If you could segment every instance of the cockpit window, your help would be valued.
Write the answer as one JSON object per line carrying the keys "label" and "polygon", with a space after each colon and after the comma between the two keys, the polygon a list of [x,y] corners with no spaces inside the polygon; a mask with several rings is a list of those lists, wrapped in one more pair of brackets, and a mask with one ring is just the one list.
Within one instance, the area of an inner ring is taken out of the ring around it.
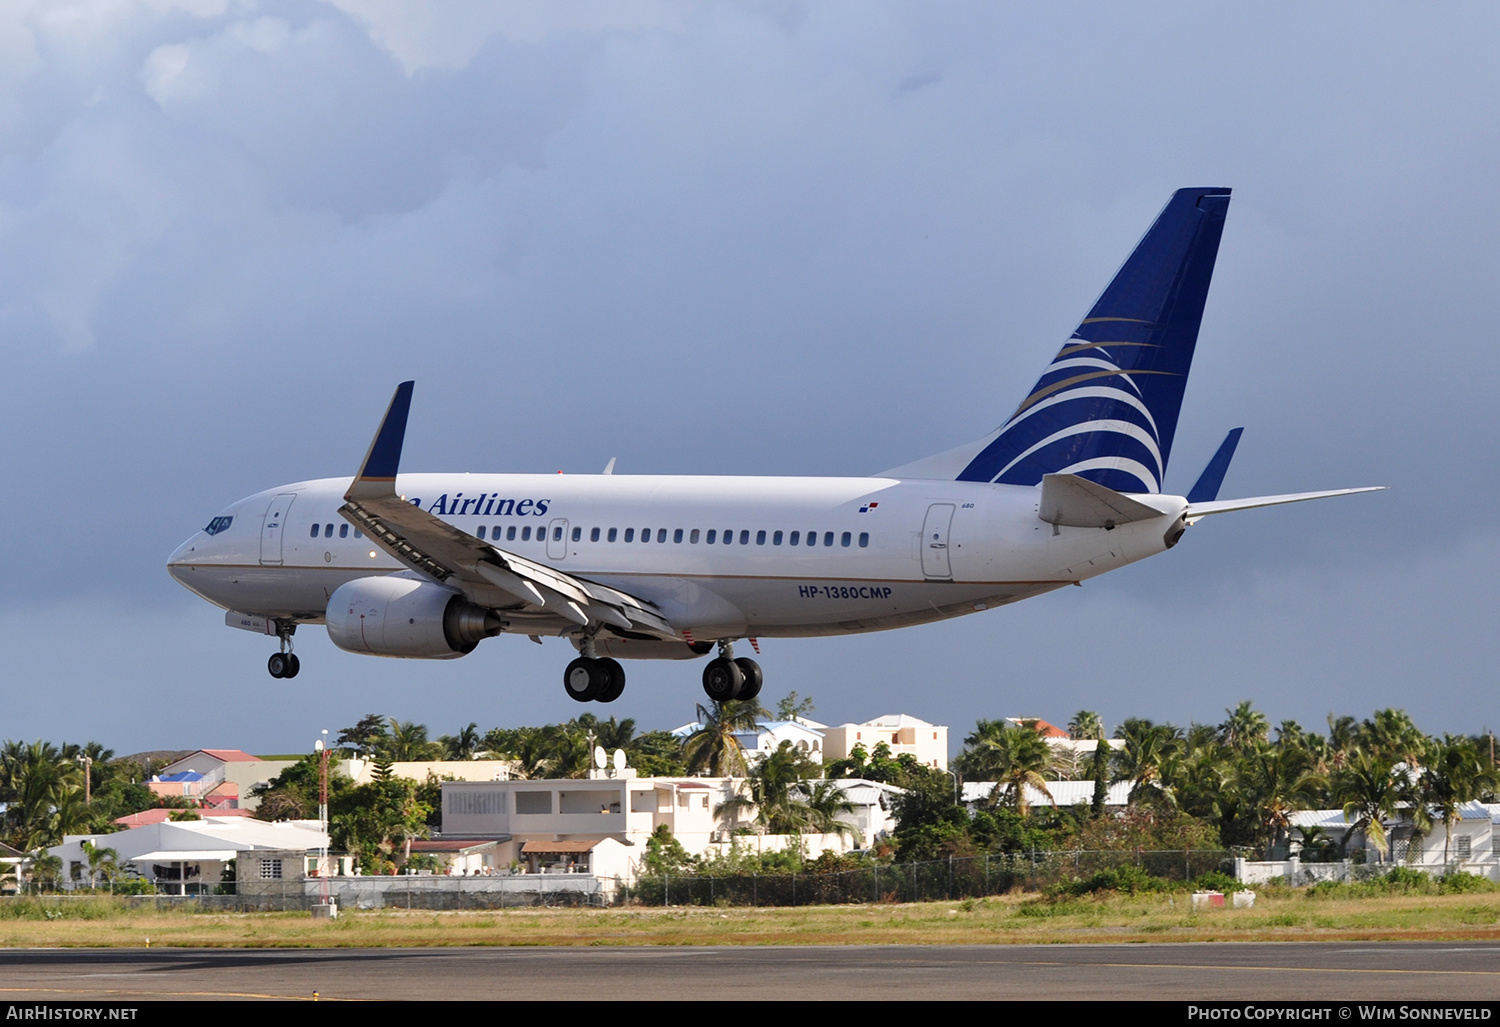
{"label": "cockpit window", "polygon": [[203,529],[206,534],[215,535],[229,528],[233,520],[232,516],[220,516],[212,519],[207,526]]}

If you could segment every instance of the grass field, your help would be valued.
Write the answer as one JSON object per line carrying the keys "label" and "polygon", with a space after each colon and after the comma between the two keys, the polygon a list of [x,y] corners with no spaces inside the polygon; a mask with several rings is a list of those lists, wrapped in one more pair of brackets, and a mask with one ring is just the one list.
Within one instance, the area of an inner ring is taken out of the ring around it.
{"label": "grass field", "polygon": [[136,912],[109,898],[6,900],[0,907],[0,947],[142,947],[147,945],[181,947],[366,947],[599,945],[1135,943],[1157,941],[1372,940],[1500,940],[1500,894],[1344,896],[1271,889],[1261,893],[1256,909],[1191,911],[1184,895],[1112,896],[1050,901],[1027,895],[949,902],[783,908],[633,907],[606,909],[515,909],[502,912],[345,911],[336,922],[315,921],[306,913]]}

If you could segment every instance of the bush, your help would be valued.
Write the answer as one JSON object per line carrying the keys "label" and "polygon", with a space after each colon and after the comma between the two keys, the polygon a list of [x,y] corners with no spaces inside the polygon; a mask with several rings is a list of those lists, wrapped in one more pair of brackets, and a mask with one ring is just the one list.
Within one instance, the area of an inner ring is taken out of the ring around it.
{"label": "bush", "polygon": [[1087,879],[1066,881],[1047,890],[1050,897],[1075,896],[1107,891],[1120,892],[1132,895],[1140,893],[1154,893],[1174,890],[1179,886],[1175,883],[1150,875],[1140,868],[1127,864],[1116,868],[1100,870]]}
{"label": "bush", "polygon": [[1482,876],[1460,871],[1453,871],[1438,878],[1439,891],[1443,894],[1458,894],[1478,892],[1493,892],[1500,888],[1493,882]]}
{"label": "bush", "polygon": [[1221,871],[1209,871],[1197,877],[1193,884],[1196,890],[1229,893],[1246,890],[1247,886],[1242,882],[1230,875]]}

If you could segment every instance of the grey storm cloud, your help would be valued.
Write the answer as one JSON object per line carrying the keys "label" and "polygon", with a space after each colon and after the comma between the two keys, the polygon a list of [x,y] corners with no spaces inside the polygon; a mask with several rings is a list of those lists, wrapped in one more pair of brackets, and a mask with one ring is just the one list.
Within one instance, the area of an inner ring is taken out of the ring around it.
{"label": "grey storm cloud", "polygon": [[[1497,458],[1491,410],[1500,368],[1488,317],[1500,256],[1490,169],[1500,164],[1498,14],[1490,5],[1266,5],[1250,10],[1183,4],[1080,5],[744,2],[404,3],[393,0],[21,0],[0,11],[0,411],[7,482],[4,640],[15,668],[0,737],[98,737],[118,748],[210,744],[282,749],[376,708],[435,726],[540,721],[574,714],[556,681],[566,652],[506,637],[451,665],[362,660],[305,631],[298,716],[276,702],[232,710],[227,696],[271,695],[261,640],[233,631],[165,576],[165,554],[227,502],[282,482],[352,472],[395,381],[418,379],[405,463],[410,469],[595,472],[615,456],[623,473],[869,473],[980,436],[1002,421],[1176,186],[1225,185],[1236,189],[1167,485],[1183,490],[1230,426],[1247,426],[1226,495],[1387,483],[1392,492],[1205,521],[1170,555],[1060,594],[930,628],[837,640],[765,643],[768,696],[812,692],[822,718],[859,719],[899,709],[965,730],[977,716],[1066,716],[1079,707],[1186,722],[1251,697],[1276,720],[1404,705],[1427,730],[1475,730],[1495,717],[1478,699],[1498,654],[1484,617],[1493,608]],[[684,722],[699,694],[693,665],[635,669],[624,713],[652,726]],[[141,706],[133,716],[109,707],[122,689]]]}

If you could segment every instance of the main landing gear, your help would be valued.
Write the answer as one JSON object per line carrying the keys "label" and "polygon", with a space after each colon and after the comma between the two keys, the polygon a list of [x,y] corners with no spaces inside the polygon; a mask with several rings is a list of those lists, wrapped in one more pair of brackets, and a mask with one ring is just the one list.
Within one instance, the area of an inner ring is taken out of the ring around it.
{"label": "main landing gear", "polygon": [[277,621],[277,631],[281,645],[281,650],[270,657],[267,664],[270,675],[274,678],[289,679],[294,677],[300,672],[300,660],[292,650],[292,636],[295,631],[295,623],[285,625]]}
{"label": "main landing gear", "polygon": [[721,642],[719,646],[720,655],[706,665],[703,675],[703,687],[708,697],[718,704],[732,700],[743,701],[754,699],[759,693],[763,684],[763,674],[758,662],[748,658],[734,658],[732,643]]}
{"label": "main landing gear", "polygon": [[569,663],[564,673],[564,686],[569,697],[579,702],[595,701],[609,703],[618,699],[624,690],[626,678],[623,666],[613,658],[596,658],[592,637],[588,637],[584,642],[581,656]]}

